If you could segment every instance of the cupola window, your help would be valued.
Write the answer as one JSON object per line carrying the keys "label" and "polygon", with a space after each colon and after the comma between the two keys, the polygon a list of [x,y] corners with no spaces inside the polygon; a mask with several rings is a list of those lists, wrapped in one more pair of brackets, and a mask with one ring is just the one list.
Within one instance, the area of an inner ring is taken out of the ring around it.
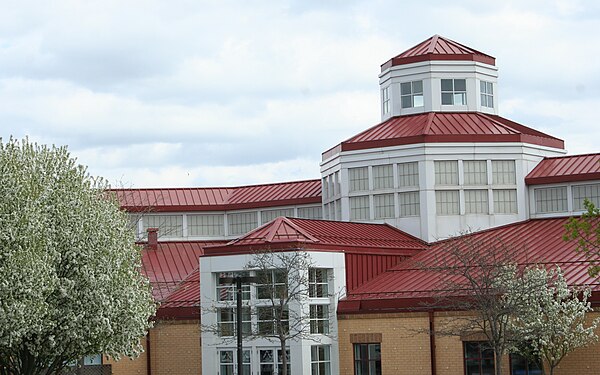
{"label": "cupola window", "polygon": [[493,84],[490,82],[480,81],[481,101],[481,105],[485,107],[493,108],[494,107],[493,102]]}
{"label": "cupola window", "polygon": [[382,90],[382,108],[383,114],[386,114],[390,112],[390,102],[389,87],[390,86],[386,87]]}
{"label": "cupola window", "polygon": [[466,105],[466,79],[441,79],[441,85],[442,105]]}
{"label": "cupola window", "polygon": [[401,102],[402,108],[423,107],[423,81],[419,80],[420,81],[416,81],[401,83]]}

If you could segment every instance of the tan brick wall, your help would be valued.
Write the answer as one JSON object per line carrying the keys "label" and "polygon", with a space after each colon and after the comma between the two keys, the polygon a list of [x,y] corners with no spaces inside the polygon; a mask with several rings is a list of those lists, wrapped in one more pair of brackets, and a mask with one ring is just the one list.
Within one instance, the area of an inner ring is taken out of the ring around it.
{"label": "tan brick wall", "polygon": [[[150,339],[151,343],[150,352],[152,375],[187,374],[201,374],[200,326],[198,320],[183,321],[185,320],[158,321],[150,331]],[[136,375],[147,374],[147,350],[139,357],[133,360],[126,358],[116,361],[105,361],[112,364],[113,375]],[[144,348],[147,340],[143,337]]]}
{"label": "tan brick wall", "polygon": [[[367,334],[374,336],[371,334],[381,334],[382,375],[420,374],[424,375],[431,374],[429,335],[425,333],[429,326],[428,314],[422,313],[391,313],[389,314],[372,314],[339,316],[340,374],[353,374],[354,360],[350,335]],[[463,354],[463,346],[460,337],[435,336],[436,352],[437,375],[464,375]],[[581,348],[568,355],[556,370],[555,375],[600,375],[600,344],[597,343],[586,348]],[[435,315],[435,323],[438,327],[443,325],[445,320],[452,319],[448,314],[440,313]],[[503,374],[510,375],[510,365],[508,355],[503,360]],[[592,313],[589,318],[600,316],[600,313]]]}

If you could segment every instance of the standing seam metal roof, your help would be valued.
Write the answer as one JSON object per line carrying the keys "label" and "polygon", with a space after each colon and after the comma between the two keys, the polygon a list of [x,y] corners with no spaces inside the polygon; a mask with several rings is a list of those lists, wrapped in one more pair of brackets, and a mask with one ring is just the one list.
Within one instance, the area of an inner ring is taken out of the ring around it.
{"label": "standing seam metal roof", "polygon": [[526,176],[525,181],[527,185],[535,185],[561,182],[580,181],[595,180],[600,179],[600,152],[594,154],[590,154],[555,157],[549,157],[544,159]]}

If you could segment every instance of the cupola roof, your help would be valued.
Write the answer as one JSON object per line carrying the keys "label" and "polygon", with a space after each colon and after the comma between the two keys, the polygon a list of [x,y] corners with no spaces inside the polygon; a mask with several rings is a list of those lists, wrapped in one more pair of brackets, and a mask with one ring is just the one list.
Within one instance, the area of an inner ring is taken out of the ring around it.
{"label": "cupola roof", "polygon": [[382,72],[393,66],[408,64],[417,62],[439,60],[475,61],[495,66],[495,58],[491,56],[459,43],[436,34],[433,36],[409,49],[394,57],[380,66]]}

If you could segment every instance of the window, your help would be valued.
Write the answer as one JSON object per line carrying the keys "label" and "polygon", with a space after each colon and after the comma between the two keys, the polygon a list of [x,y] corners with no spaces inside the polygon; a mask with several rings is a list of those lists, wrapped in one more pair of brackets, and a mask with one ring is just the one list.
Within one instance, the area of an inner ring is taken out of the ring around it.
{"label": "window", "polygon": [[[259,352],[260,369],[259,374],[262,375],[271,375],[275,374],[275,366],[277,366],[277,373],[280,374],[282,373],[283,360],[282,355],[282,351],[279,349],[260,349]],[[291,375],[291,366],[290,355],[289,350],[286,350],[287,368],[287,373]],[[275,359],[275,352],[277,353],[277,357]]]}
{"label": "window", "polygon": [[487,185],[487,161],[463,161],[464,179],[464,185]]}
{"label": "window", "polygon": [[424,105],[423,100],[423,81],[414,81],[410,82],[401,83],[401,104],[402,108],[420,107]]}
{"label": "window", "polygon": [[309,268],[309,297],[314,298],[320,298],[329,297],[328,290],[328,270],[323,268]]}
{"label": "window", "polygon": [[322,207],[318,206],[313,206],[315,207],[299,207],[297,210],[298,214],[296,215],[300,218],[313,219],[322,219]]}
{"label": "window", "polygon": [[592,202],[595,207],[600,207],[600,184],[592,184],[588,185],[581,185],[572,187],[573,199],[573,210],[575,211],[584,210],[584,206],[583,203],[586,198]]}
{"label": "window", "polygon": [[232,213],[228,214],[229,235],[237,235],[244,234],[256,228],[258,224],[257,212],[246,212],[244,213]]}
{"label": "window", "polygon": [[269,222],[280,216],[291,217],[295,216],[294,215],[294,211],[293,207],[288,209],[282,209],[270,210],[262,211],[261,214],[261,223],[264,224]]}
{"label": "window", "polygon": [[419,187],[418,168],[418,162],[410,162],[408,163],[402,163],[398,164],[399,187]]}
{"label": "window", "polygon": [[341,199],[339,199],[334,202],[335,204],[335,220],[341,220]]}
{"label": "window", "polygon": [[493,160],[492,163],[492,183],[495,185],[512,185],[516,184],[515,161],[513,160]]}
{"label": "window", "polygon": [[466,105],[466,79],[441,79],[441,93],[442,105]]}
{"label": "window", "polygon": [[[234,336],[236,333],[236,308],[227,307],[225,308],[218,308],[218,320],[219,336],[225,337],[228,336]],[[249,307],[242,307],[242,332],[244,335],[251,334],[252,330],[251,321],[251,313]]]}
{"label": "window", "polygon": [[[235,283],[228,280],[235,276],[233,272],[229,272],[225,273],[217,273],[216,294],[218,301],[233,301],[236,299],[235,294]],[[242,300],[250,300],[250,283],[242,283]],[[248,276],[248,272],[240,272],[240,276]]]}
{"label": "window", "polygon": [[393,188],[393,167],[390,163],[389,165],[374,166],[372,169],[373,175],[373,188],[377,190],[378,189],[382,189]]}
{"label": "window", "polygon": [[494,375],[494,351],[488,346],[486,342],[464,342],[464,359],[465,375]]}
{"label": "window", "polygon": [[465,208],[465,214],[489,214],[488,197],[488,190],[464,190]]}
{"label": "window", "polygon": [[331,375],[330,362],[330,345],[312,345],[311,348],[311,375]]}
{"label": "window", "polygon": [[289,330],[289,313],[287,307],[282,310],[278,307],[266,306],[260,306],[256,308],[257,314],[257,325],[258,333],[264,335],[274,335],[280,333],[279,328],[286,332]]}
{"label": "window", "polygon": [[367,220],[370,218],[369,207],[369,196],[359,196],[355,197],[349,197],[350,205],[350,220]]}
{"label": "window", "polygon": [[334,195],[337,195],[341,193],[340,177],[340,173],[339,171],[334,173]]}
{"label": "window", "polygon": [[409,192],[399,193],[398,197],[399,199],[400,217],[412,216],[419,216],[420,210],[419,191],[415,191],[413,192]]}
{"label": "window", "polygon": [[511,375],[542,375],[541,367],[540,363],[533,362],[529,361],[524,357],[518,354],[511,353],[510,355]]}
{"label": "window", "polygon": [[188,235],[191,236],[224,236],[224,215],[212,214],[203,214],[199,215],[187,215]]}
{"label": "window", "polygon": [[494,107],[493,102],[493,84],[490,82],[480,81],[481,101],[481,105],[485,107],[493,108]]}
{"label": "window", "polygon": [[143,217],[144,233],[146,233],[148,228],[159,228],[158,235],[160,237],[183,237],[183,215],[147,215]]}
{"label": "window", "polygon": [[329,305],[318,304],[320,305],[310,305],[310,334],[329,334]]}
{"label": "window", "polygon": [[354,344],[354,375],[382,375],[381,356],[381,344]]}
{"label": "window", "polygon": [[322,194],[323,198],[328,198],[329,196],[329,191],[328,176],[327,176],[322,179]]}
{"label": "window", "polygon": [[446,191],[436,191],[436,210],[438,215],[455,215],[459,214],[459,191],[453,190]]}
{"label": "window", "polygon": [[379,195],[373,195],[375,214],[375,219],[392,218],[395,216],[394,211],[394,194],[383,194]]}
{"label": "window", "polygon": [[390,97],[389,92],[390,86],[386,87],[382,90],[382,110],[383,114],[386,114],[390,112]]}
{"label": "window", "polygon": [[536,208],[536,212],[540,213],[563,212],[567,210],[567,188],[563,186],[564,187],[557,187],[536,189],[534,190],[535,196]]}
{"label": "window", "polygon": [[279,299],[287,297],[287,273],[283,270],[269,270],[267,271],[256,271],[256,279],[257,299]]}
{"label": "window", "polygon": [[349,178],[349,189],[352,193],[352,191],[363,191],[369,189],[368,172],[368,167],[362,167],[358,168],[348,168]]}
{"label": "window", "polygon": [[[234,370],[236,361],[234,359],[236,355],[236,351],[228,349],[230,350],[220,350],[219,353],[220,371],[220,375],[233,375],[235,374]],[[251,357],[250,350],[242,350],[242,365],[243,363],[242,375],[251,375]]]}
{"label": "window", "polygon": [[458,185],[458,161],[434,161],[435,179],[435,185]]}
{"label": "window", "polygon": [[494,213],[499,214],[517,214],[517,191],[514,189],[508,189],[506,190],[493,190],[494,208]]}
{"label": "window", "polygon": [[102,355],[98,354],[94,355],[83,356],[83,366],[95,366],[102,365]]}

